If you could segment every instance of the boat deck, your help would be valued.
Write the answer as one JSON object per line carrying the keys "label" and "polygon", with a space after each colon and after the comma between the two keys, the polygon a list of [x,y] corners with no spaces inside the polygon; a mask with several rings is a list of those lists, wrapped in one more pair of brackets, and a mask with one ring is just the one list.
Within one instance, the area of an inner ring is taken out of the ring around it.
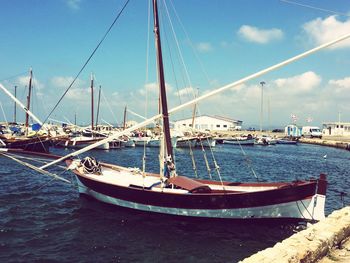
{"label": "boat deck", "polygon": [[182,176],[177,176],[169,179],[168,183],[171,186],[165,187],[158,174],[145,173],[144,176],[139,169],[131,168],[126,168],[118,166],[108,165],[102,165],[102,174],[94,174],[84,173],[82,165],[78,168],[78,172],[85,177],[101,182],[125,187],[129,187],[140,188],[159,192],[178,193],[184,194],[185,193],[200,193],[225,192],[238,193],[247,192],[256,192],[276,189],[280,186],[260,185],[229,185],[228,183],[220,184],[220,182],[200,181]]}

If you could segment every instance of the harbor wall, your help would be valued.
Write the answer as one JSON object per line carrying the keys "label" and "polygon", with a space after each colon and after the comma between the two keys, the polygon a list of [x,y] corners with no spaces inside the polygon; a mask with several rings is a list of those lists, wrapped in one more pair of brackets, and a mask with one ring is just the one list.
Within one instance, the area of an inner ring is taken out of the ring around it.
{"label": "harbor wall", "polygon": [[327,139],[317,139],[305,138],[301,138],[299,141],[302,143],[315,144],[319,145],[332,147],[339,148],[343,149],[350,150],[350,142],[337,140]]}
{"label": "harbor wall", "polygon": [[239,262],[242,263],[254,263],[258,262],[262,263],[266,262],[291,263],[303,262],[304,263],[311,263],[316,262],[324,257],[330,252],[332,248],[339,246],[342,242],[350,236],[350,206],[335,211],[325,219],[293,235],[284,241],[277,243],[274,247],[268,248],[253,255]]}

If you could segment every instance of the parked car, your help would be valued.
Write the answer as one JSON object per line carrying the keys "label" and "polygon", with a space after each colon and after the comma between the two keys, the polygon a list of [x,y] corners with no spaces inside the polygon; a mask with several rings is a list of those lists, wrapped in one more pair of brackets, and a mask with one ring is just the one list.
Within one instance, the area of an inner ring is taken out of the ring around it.
{"label": "parked car", "polygon": [[277,133],[284,132],[284,130],[282,129],[273,129],[272,132]]}
{"label": "parked car", "polygon": [[322,133],[319,127],[313,126],[305,126],[303,127],[302,128],[302,135],[303,137],[318,138],[322,138]]}

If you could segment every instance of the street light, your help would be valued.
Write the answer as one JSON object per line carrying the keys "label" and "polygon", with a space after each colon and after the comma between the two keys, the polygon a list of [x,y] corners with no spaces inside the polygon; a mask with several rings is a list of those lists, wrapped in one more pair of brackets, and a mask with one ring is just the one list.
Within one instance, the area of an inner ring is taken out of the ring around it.
{"label": "street light", "polygon": [[261,102],[260,117],[260,132],[262,132],[262,127],[263,111],[263,87],[266,83],[263,81],[260,82],[261,88]]}

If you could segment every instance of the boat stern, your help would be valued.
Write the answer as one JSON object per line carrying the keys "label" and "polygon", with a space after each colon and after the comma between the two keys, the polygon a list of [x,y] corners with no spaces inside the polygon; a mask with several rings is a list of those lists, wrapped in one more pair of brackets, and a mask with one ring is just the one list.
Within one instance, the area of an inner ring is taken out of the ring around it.
{"label": "boat stern", "polygon": [[326,174],[320,174],[319,178],[317,181],[317,187],[316,194],[314,195],[310,204],[313,205],[312,210],[312,219],[317,221],[321,220],[325,218],[325,206],[326,198],[327,182],[327,178]]}

